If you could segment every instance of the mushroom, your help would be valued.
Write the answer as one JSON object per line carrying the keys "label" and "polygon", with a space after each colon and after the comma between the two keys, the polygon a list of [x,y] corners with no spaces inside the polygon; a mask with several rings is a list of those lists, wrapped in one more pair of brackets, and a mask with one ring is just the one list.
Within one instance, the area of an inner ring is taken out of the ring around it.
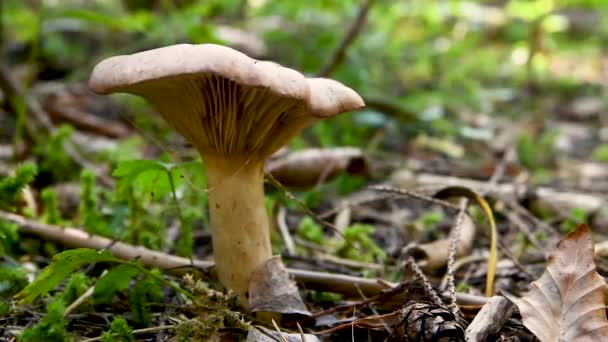
{"label": "mushroom", "polygon": [[123,92],[141,96],[150,102],[171,127],[187,139],[200,153],[206,169],[213,250],[219,279],[223,285],[237,294],[242,305],[248,308],[247,293],[251,274],[263,263],[272,257],[268,219],[264,204],[263,167],[265,159],[284,145],[303,128],[325,118],[364,107],[363,99],[353,90],[334,80],[318,78],[307,78],[298,72],[271,62],[255,60],[231,48],[210,44],[193,45],[181,44],[146,51],[130,55],[112,57],[102,61],[94,68],[89,83],[90,89],[101,94]]}

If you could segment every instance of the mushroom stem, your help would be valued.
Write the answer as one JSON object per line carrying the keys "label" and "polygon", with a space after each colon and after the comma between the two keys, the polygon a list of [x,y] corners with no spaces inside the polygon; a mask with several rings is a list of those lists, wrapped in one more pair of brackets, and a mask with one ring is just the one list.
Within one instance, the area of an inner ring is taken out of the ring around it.
{"label": "mushroom stem", "polygon": [[263,162],[254,161],[249,162],[242,159],[237,160],[214,156],[204,155],[209,190],[208,194],[214,257],[219,278],[223,285],[236,293],[242,306],[248,309],[249,305],[247,294],[252,273],[265,261],[272,256],[268,218],[264,201],[263,174]]}

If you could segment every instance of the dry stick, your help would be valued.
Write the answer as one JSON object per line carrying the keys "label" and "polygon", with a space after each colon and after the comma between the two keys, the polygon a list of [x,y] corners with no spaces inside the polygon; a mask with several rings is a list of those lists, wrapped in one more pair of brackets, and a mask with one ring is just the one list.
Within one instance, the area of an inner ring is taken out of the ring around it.
{"label": "dry stick", "polygon": [[340,64],[344,59],[347,49],[354,41],[361,31],[366,21],[370,9],[373,2],[373,0],[363,0],[358,11],[357,16],[351,25],[337,48],[329,59],[327,63],[322,67],[318,73],[317,77],[328,77]]}
{"label": "dry stick", "polygon": [[68,306],[64,311],[64,317],[68,315],[82,304],[93,295],[95,287],[95,285],[90,287],[84,292],[84,293]]}
{"label": "dry stick", "polygon": [[[381,323],[382,323],[385,330],[388,334],[390,334],[394,331],[393,330],[384,320],[380,319]],[[372,312],[375,316],[380,316],[380,315],[377,310],[373,307],[372,303],[370,303],[369,307]],[[358,289],[360,293],[361,298],[363,298],[363,300],[368,300],[368,298]]]}
{"label": "dry stick", "polygon": [[416,192],[390,186],[382,185],[375,185],[373,186],[369,186],[369,189],[386,192],[392,193],[413,198],[424,201],[441,206],[454,211],[455,212],[460,212],[460,207],[453,204],[449,202],[419,193]]}
{"label": "dry stick", "polygon": [[311,210],[305,203],[300,200],[291,192],[286,188],[271,174],[266,172],[265,175],[265,179],[273,186],[280,190],[287,199],[292,200],[307,214],[320,224],[326,226],[332,230],[338,235],[344,239],[344,234],[333,224],[320,217]]}
{"label": "dry stick", "polygon": [[[36,235],[44,239],[71,247],[78,248],[106,249],[116,257],[125,260],[140,260],[145,266],[159,268],[167,272],[179,275],[184,274],[190,269],[206,270],[214,266],[213,262],[193,259],[192,260],[148,249],[141,246],[136,246],[87,233],[79,229],[46,224],[31,220],[16,214],[0,211],[0,218],[16,224],[21,232]],[[287,268],[288,272],[294,277],[296,281],[302,283],[309,289],[339,293],[356,298],[360,291],[371,297],[398,285],[378,279],[369,279],[339,274]],[[457,294],[458,304],[485,303],[485,297]]]}
{"label": "dry stick", "polygon": [[450,186],[458,186],[468,188],[478,193],[484,194],[488,193],[495,197],[504,198],[521,198],[527,196],[533,196],[546,203],[552,204],[559,208],[569,208],[580,207],[589,211],[595,211],[605,206],[608,201],[605,195],[579,192],[560,191],[549,187],[537,187],[526,185],[520,185],[508,183],[489,184],[486,182],[463,178],[435,174],[423,173],[412,176],[402,176],[398,174],[391,180],[392,185],[397,187],[426,186],[436,188],[442,188]]}
{"label": "dry stick", "polygon": [[[193,259],[192,262],[188,259],[148,249],[141,246],[136,246],[87,233],[79,229],[45,224],[31,220],[16,214],[0,211],[0,219],[17,224],[21,232],[36,235],[45,240],[56,242],[70,247],[81,248],[106,249],[116,257],[125,260],[138,260],[148,267],[155,267],[176,275],[185,274],[192,268],[203,270],[209,269],[214,266],[213,262]],[[296,269],[287,269],[295,280],[304,284],[307,288],[325,291],[331,291],[355,297],[359,296],[357,286],[368,296],[372,296],[394,285],[390,283],[383,284],[376,280],[344,275]]]}
{"label": "dry stick", "polygon": [[374,202],[379,201],[395,198],[395,194],[383,194],[371,193],[373,194],[356,199],[348,199],[341,204],[333,208],[323,212],[318,215],[321,218],[325,219],[342,211],[346,209]]}
{"label": "dry stick", "polygon": [[287,226],[286,219],[286,215],[287,211],[284,206],[280,206],[278,210],[277,217],[277,224],[288,254],[291,255],[296,255],[295,244]]}

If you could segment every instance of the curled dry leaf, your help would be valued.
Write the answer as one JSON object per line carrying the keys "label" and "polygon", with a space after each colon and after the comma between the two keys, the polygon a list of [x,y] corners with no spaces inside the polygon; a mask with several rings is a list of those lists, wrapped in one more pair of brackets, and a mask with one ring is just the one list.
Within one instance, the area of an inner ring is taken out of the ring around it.
{"label": "curled dry leaf", "polygon": [[[405,254],[413,256],[421,268],[428,272],[432,272],[444,267],[447,263],[449,255],[451,241],[450,237],[422,244],[412,244],[408,246]],[[473,242],[475,238],[476,230],[475,224],[469,215],[465,215],[462,221],[460,234],[456,249],[456,257],[462,257],[471,253]]]}
{"label": "curled dry leaf", "polygon": [[266,171],[270,174],[286,187],[303,188],[309,188],[323,182],[328,181],[333,179],[343,172],[347,172],[351,174],[366,174],[368,170],[367,162],[361,150],[356,148],[346,147],[341,148],[321,149],[307,149],[290,153],[269,161],[266,166]]}
{"label": "curled dry leaf", "polygon": [[556,249],[550,257],[546,271],[539,279],[532,283],[530,292],[521,298],[507,296],[519,309],[523,318],[523,324],[543,342],[563,341],[565,342],[608,341],[608,321],[606,315],[607,286],[605,281],[597,272],[593,258],[594,254],[592,237],[589,228],[585,225],[579,225],[576,230],[569,234],[559,242]]}
{"label": "curled dry leaf", "polygon": [[310,316],[310,314],[302,300],[295,282],[291,278],[288,272],[281,261],[280,257],[274,256],[266,261],[256,269],[251,278],[249,285],[249,302],[252,312],[263,312],[283,314],[296,314]]}

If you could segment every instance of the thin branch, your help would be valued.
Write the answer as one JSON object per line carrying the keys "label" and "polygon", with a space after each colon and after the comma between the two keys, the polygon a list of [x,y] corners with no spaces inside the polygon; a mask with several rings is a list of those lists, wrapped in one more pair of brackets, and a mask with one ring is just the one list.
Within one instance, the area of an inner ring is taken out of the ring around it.
{"label": "thin branch", "polygon": [[[151,250],[141,246],[136,246],[87,233],[80,229],[46,224],[31,220],[19,215],[0,210],[0,219],[16,224],[20,232],[38,236],[44,240],[59,243],[69,247],[78,248],[106,249],[116,257],[125,260],[138,260],[145,266],[158,268],[168,273],[182,275],[193,269],[206,270],[210,269],[214,266],[213,262],[194,259],[189,259]],[[370,297],[377,295],[383,291],[397,286],[397,284],[387,282],[380,279],[373,279],[337,274],[289,268],[286,270],[294,277],[295,281],[301,284],[308,289],[338,293],[352,297],[359,297],[359,291]],[[456,293],[457,302],[464,304],[472,302],[477,303],[485,303],[487,298]]]}
{"label": "thin branch", "polygon": [[91,297],[93,296],[94,292],[95,286],[91,286],[78,298],[67,307],[64,311],[64,317],[67,316],[73,311],[85,302]]}
{"label": "thin branch", "polygon": [[277,219],[277,224],[288,254],[291,255],[296,255],[295,243],[289,231],[286,221],[286,217],[287,211],[284,206],[280,206],[278,210]]}
{"label": "thin branch", "polygon": [[361,31],[365,23],[371,6],[374,0],[363,0],[360,6],[356,17],[347,31],[345,36],[331,56],[326,64],[324,64],[318,73],[318,77],[327,77],[341,64],[344,59],[347,49],[354,41]]}

